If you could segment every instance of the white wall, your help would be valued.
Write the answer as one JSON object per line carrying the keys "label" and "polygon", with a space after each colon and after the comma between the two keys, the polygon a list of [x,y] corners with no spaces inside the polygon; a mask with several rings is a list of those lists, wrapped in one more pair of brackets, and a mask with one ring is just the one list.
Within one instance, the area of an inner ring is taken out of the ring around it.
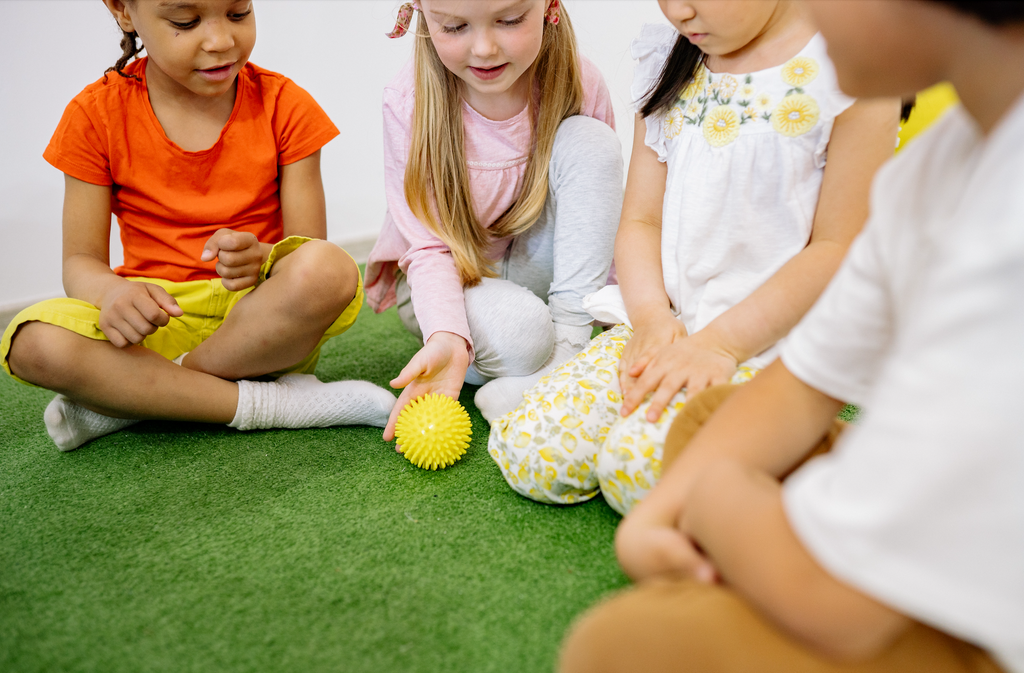
{"label": "white wall", "polygon": [[[62,293],[60,274],[60,226],[64,177],[40,157],[67,103],[118,58],[120,32],[99,0],[6,0],[0,4],[0,288],[0,312]],[[288,75],[312,94],[340,129],[342,135],[323,150],[323,174],[327,196],[330,239],[342,243],[374,236],[379,230],[385,210],[382,172],[380,90],[411,54],[412,39],[388,40],[384,35],[391,27],[400,0],[260,0],[256,3],[259,38],[251,60],[259,65]],[[628,46],[644,22],[663,21],[655,0],[567,0],[583,52],[602,69],[612,93],[627,161],[633,124],[627,106],[632,67]],[[115,227],[111,256],[116,264],[121,255]]]}

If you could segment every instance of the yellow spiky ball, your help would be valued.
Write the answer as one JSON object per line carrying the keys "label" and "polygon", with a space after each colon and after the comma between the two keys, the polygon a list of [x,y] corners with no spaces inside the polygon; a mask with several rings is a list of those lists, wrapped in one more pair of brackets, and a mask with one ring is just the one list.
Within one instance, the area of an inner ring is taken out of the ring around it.
{"label": "yellow spiky ball", "polygon": [[438,394],[428,394],[415,399],[406,406],[397,419],[395,429],[395,437],[406,458],[417,467],[434,470],[450,466],[466,453],[472,433],[469,415],[459,402],[449,397]]}

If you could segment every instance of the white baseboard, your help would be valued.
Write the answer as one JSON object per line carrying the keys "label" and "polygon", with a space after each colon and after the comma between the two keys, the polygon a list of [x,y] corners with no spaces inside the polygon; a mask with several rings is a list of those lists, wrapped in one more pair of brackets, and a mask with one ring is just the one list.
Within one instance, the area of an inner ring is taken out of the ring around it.
{"label": "white baseboard", "polygon": [[[34,304],[44,300],[54,298],[54,295],[44,295],[0,304],[0,330],[1,332],[20,311]],[[349,239],[342,241],[333,241],[338,245],[346,250],[358,264],[365,264],[371,249],[378,239],[374,236],[360,239]]]}

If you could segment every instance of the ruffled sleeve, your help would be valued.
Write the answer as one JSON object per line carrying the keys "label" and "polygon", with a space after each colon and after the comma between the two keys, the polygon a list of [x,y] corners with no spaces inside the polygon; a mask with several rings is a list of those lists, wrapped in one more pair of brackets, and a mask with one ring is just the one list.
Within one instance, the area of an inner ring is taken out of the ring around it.
{"label": "ruffled sleeve", "polygon": [[[631,57],[637,61],[631,92],[633,107],[638,110],[644,100],[658,81],[665,64],[679,35],[672,26],[661,24],[644,24],[640,34],[631,44]],[[667,161],[667,150],[663,123],[664,113],[656,113],[645,119],[647,127],[645,138],[645,144],[657,153],[659,162]]]}

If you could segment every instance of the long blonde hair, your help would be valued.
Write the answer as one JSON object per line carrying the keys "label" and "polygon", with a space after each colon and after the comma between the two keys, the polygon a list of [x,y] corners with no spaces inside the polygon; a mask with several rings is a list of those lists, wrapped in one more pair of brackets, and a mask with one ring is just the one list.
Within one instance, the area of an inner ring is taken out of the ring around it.
{"label": "long blonde hair", "polygon": [[415,51],[415,96],[411,143],[405,175],[405,196],[411,211],[449,247],[464,287],[476,285],[482,278],[496,276],[487,252],[491,239],[517,235],[529,229],[541,214],[548,192],[548,169],[556,132],[563,119],[581,113],[583,101],[583,88],[576,39],[563,4],[557,24],[545,21],[540,54],[527,73],[539,89],[539,101],[530,88],[529,107],[533,141],[520,196],[488,230],[478,224],[473,208],[464,144],[461,86],[459,78],[443,65],[432,42],[422,12],[418,15]]}

